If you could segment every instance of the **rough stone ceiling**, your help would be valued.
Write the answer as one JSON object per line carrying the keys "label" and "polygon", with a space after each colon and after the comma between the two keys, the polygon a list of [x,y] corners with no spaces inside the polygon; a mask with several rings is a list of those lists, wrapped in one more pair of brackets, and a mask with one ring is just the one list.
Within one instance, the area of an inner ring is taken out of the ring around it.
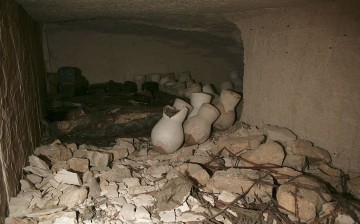
{"label": "rough stone ceiling", "polygon": [[90,1],[86,0],[17,0],[35,20],[42,22],[68,22],[86,20],[108,19],[127,22],[151,25],[155,25],[161,27],[167,27],[171,29],[184,29],[196,31],[201,31],[209,29],[216,32],[222,32],[232,28],[225,19],[225,15],[254,9],[265,8],[278,7],[301,4],[307,0],[182,0],[184,1],[176,0],[94,0]]}

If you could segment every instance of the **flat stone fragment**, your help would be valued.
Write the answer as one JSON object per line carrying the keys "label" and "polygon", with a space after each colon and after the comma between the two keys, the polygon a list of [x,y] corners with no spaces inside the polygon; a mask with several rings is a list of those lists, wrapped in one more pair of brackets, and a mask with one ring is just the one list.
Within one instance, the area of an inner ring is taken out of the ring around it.
{"label": "flat stone fragment", "polygon": [[130,204],[126,203],[122,208],[119,214],[119,215],[121,219],[126,221],[130,221],[135,219],[135,206],[132,204]]}
{"label": "flat stone fragment", "polygon": [[32,219],[22,218],[7,217],[6,219],[5,217],[5,224],[35,224],[39,223],[37,221]]}
{"label": "flat stone fragment", "polygon": [[[244,159],[240,161],[240,165],[243,166],[250,166],[248,167],[259,165],[276,165],[281,166],[283,162],[285,157],[285,153],[282,147],[282,146],[275,142],[268,142],[259,146],[259,148],[254,150],[251,150],[242,154],[240,157]],[[250,161],[248,162],[245,161]]]}
{"label": "flat stone fragment", "polygon": [[107,151],[113,154],[113,159],[115,160],[119,160],[128,156],[134,152],[135,150],[135,148],[133,144],[134,140],[135,139],[129,138],[119,138],[117,139],[116,140],[116,144],[111,148],[113,149],[107,150]]}
{"label": "flat stone fragment", "polygon": [[157,202],[156,206],[159,210],[160,211],[168,211],[176,208],[183,204],[183,203],[190,194],[190,192],[192,185],[191,183],[183,178],[178,177],[169,181],[165,184],[161,190],[156,193],[155,198]]}
{"label": "flat stone fragment", "polygon": [[89,195],[87,196],[94,198],[98,198],[100,196],[101,190],[100,186],[98,182],[95,177],[92,177],[89,183]]}
{"label": "flat stone fragment", "polygon": [[295,141],[291,141],[287,142],[287,145],[286,150],[288,154],[302,155],[314,160],[321,160],[325,162],[330,163],[331,161],[331,157],[328,151],[325,151],[327,150],[312,146],[312,143],[308,141],[304,140],[297,140]]}
{"label": "flat stone fragment", "polygon": [[304,176],[298,176],[290,181],[281,185],[278,189],[276,196],[278,203],[284,209],[280,209],[283,213],[295,216],[297,209],[297,213],[301,221],[307,222],[316,218],[318,214],[321,210],[323,204],[329,202],[331,199],[331,197],[327,190],[323,185],[312,178]]}
{"label": "flat stone fragment", "polygon": [[107,171],[103,172],[100,177],[102,179],[106,180],[110,182],[121,182],[124,178],[128,178],[131,177],[131,173],[129,169],[125,167],[121,169],[114,169]]}
{"label": "flat stone fragment", "polygon": [[[272,191],[273,189],[272,185],[274,182],[272,177],[268,173],[249,169],[243,169],[231,168],[224,171],[216,171],[213,175],[208,184],[210,188],[215,187],[215,190],[221,191],[225,190],[234,193],[241,194],[248,190],[249,190],[245,198],[250,202],[255,201],[255,194],[261,199],[265,202],[267,202],[271,200]],[[263,183],[254,184],[259,178]]]}
{"label": "flat stone fragment", "polygon": [[23,170],[30,172],[37,175],[41,177],[46,177],[53,174],[52,173],[50,170],[46,169],[42,169],[37,167],[28,166],[23,168]]}
{"label": "flat stone fragment", "polygon": [[89,170],[89,161],[88,159],[80,158],[71,158],[67,160],[68,165],[69,163],[69,168],[74,171],[83,173]]}
{"label": "flat stone fragment", "polygon": [[64,191],[62,196],[60,197],[59,206],[64,206],[68,208],[73,208],[78,205],[82,203],[87,197],[88,192],[87,189],[83,188],[80,188],[75,186],[69,185]]}
{"label": "flat stone fragment", "polygon": [[356,199],[360,200],[360,176],[358,177],[353,178],[347,182],[347,186],[349,191]]}
{"label": "flat stone fragment", "polygon": [[269,172],[271,172],[272,176],[276,179],[279,184],[282,184],[286,182],[290,179],[294,177],[302,175],[302,173],[291,168],[287,167],[281,167],[277,168],[273,168],[269,169]]}
{"label": "flat stone fragment", "polygon": [[113,183],[109,183],[109,185],[105,186],[100,186],[101,188],[101,194],[99,195],[103,196],[106,196],[108,198],[115,198],[119,196],[118,189],[118,185],[116,183],[112,182]]}
{"label": "flat stone fragment", "polygon": [[65,161],[60,161],[56,162],[52,165],[51,170],[53,172],[57,172],[63,169],[65,170],[69,170],[70,168],[69,164]]}
{"label": "flat stone fragment", "polygon": [[32,186],[29,181],[23,179],[21,180],[20,181],[21,187],[21,191],[31,190],[32,188]]}
{"label": "flat stone fragment", "polygon": [[31,212],[33,208],[29,208],[30,204],[31,199],[32,201],[32,196],[30,197],[12,197],[10,198],[9,209],[9,216],[12,217],[17,217],[24,216]]}
{"label": "flat stone fragment", "polygon": [[104,167],[108,166],[108,165],[110,161],[110,155],[109,153],[105,153],[94,151],[87,151],[87,157],[90,161],[90,165],[93,166]]}
{"label": "flat stone fragment", "polygon": [[301,155],[297,155],[287,154],[285,158],[283,164],[283,166],[290,167],[301,172],[305,170],[306,169],[308,165],[308,160],[307,162],[306,156]]}
{"label": "flat stone fragment", "polygon": [[161,221],[166,222],[164,223],[175,222],[176,220],[176,215],[174,210],[169,210],[171,211],[160,211],[159,214]]}
{"label": "flat stone fragment", "polygon": [[275,141],[288,142],[286,141],[296,140],[296,135],[288,129],[284,127],[280,127],[272,125],[264,125],[263,128],[266,133],[267,137],[272,140]]}
{"label": "flat stone fragment", "polygon": [[135,219],[137,223],[147,223],[151,222],[151,218],[149,212],[142,206],[138,207],[136,209],[135,215]]}
{"label": "flat stone fragment", "polygon": [[136,207],[144,206],[145,207],[149,207],[154,205],[155,199],[154,197],[148,194],[142,194],[138,195],[133,198],[132,199]]}
{"label": "flat stone fragment", "polygon": [[218,199],[220,202],[227,203],[233,202],[237,196],[237,195],[225,190],[223,190],[218,197]]}
{"label": "flat stone fragment", "polygon": [[175,179],[173,178],[184,176],[190,176],[195,183],[193,184],[199,184],[203,186],[206,185],[210,178],[210,176],[207,171],[197,164],[188,163],[184,163],[179,166],[172,169],[166,176],[168,180]]}
{"label": "flat stone fragment", "polygon": [[70,172],[63,169],[64,170],[59,171],[54,177],[54,178],[57,182],[62,183],[68,184],[81,186],[82,184],[82,182],[78,174],[76,173]]}
{"label": "flat stone fragment", "polygon": [[228,156],[231,153],[235,155],[237,155],[241,152],[248,149],[257,149],[264,140],[266,138],[262,135],[255,135],[246,137],[231,138],[223,139],[217,143],[217,151],[212,151],[213,154],[218,154],[216,153],[223,149],[222,155]]}
{"label": "flat stone fragment", "polygon": [[37,217],[46,215],[54,213],[61,211],[62,211],[66,208],[64,207],[55,207],[57,208],[52,208],[40,210],[35,211],[30,213],[25,216],[27,217]]}
{"label": "flat stone fragment", "polygon": [[31,183],[36,184],[41,182],[42,180],[43,179],[39,176],[34,174],[30,174],[26,175],[26,177]]}
{"label": "flat stone fragment", "polygon": [[199,222],[205,219],[205,217],[203,215],[192,212],[185,212],[183,213],[182,213],[180,217],[177,217],[177,221],[181,221],[186,223],[193,222]]}
{"label": "flat stone fragment", "polygon": [[29,160],[30,166],[31,166],[47,170],[49,169],[49,166],[46,164],[47,163],[36,156],[32,155],[30,157],[29,155]]}

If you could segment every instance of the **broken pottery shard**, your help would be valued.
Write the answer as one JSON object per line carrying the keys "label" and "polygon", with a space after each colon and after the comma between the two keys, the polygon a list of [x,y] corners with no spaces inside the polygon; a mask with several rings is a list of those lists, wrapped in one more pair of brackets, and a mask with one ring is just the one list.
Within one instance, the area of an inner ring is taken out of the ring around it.
{"label": "broken pottery shard", "polygon": [[283,164],[283,166],[290,167],[301,172],[305,170],[307,168],[308,164],[306,157],[306,156],[301,155],[297,155],[288,154],[285,158]]}
{"label": "broken pottery shard", "polygon": [[276,196],[279,206],[281,206],[281,211],[287,214],[295,216],[297,214],[301,221],[307,222],[313,220],[321,210],[323,204],[330,201],[331,197],[327,190],[323,185],[312,178],[304,176],[298,176],[290,181],[281,185],[278,189]]}
{"label": "broken pottery shard", "polygon": [[191,183],[183,178],[178,177],[178,178],[173,179],[166,183],[161,190],[156,193],[155,198],[157,202],[157,208],[161,211],[168,211],[176,208],[183,204],[183,203],[190,194],[190,192],[192,185]]}
{"label": "broken pottery shard", "polygon": [[210,178],[208,172],[199,165],[195,164],[188,163],[184,163],[168,172],[167,176],[166,176],[168,180],[175,179],[173,178],[184,176],[190,178],[192,182],[193,181],[195,185],[202,185],[202,186],[206,185]]}
{"label": "broken pottery shard", "polygon": [[61,211],[62,211],[66,208],[64,207],[55,207],[57,208],[52,208],[40,210],[35,211],[30,213],[25,216],[27,217],[36,217],[43,216],[54,213]]}
{"label": "broken pottery shard", "polygon": [[288,129],[283,127],[279,127],[271,125],[264,125],[263,128],[266,133],[268,139],[275,141],[288,142],[286,141],[296,140],[296,135]]}
{"label": "broken pottery shard", "polygon": [[110,161],[110,154],[108,153],[103,153],[95,151],[87,151],[87,157],[90,161],[90,165],[93,166],[104,167],[108,166],[108,165]]}
{"label": "broken pottery shard", "polygon": [[325,162],[330,163],[331,161],[331,157],[328,151],[325,151],[327,150],[312,146],[312,143],[308,141],[304,140],[297,140],[295,141],[291,141],[287,142],[287,145],[286,150],[288,154],[302,155],[308,157],[309,159],[316,160],[321,160]]}
{"label": "broken pottery shard", "polygon": [[76,185],[81,186],[82,184],[82,182],[78,174],[76,173],[70,172],[63,169],[64,170],[59,171],[54,177],[54,178],[57,182],[62,183]]}
{"label": "broken pottery shard", "polygon": [[60,197],[59,206],[65,206],[68,208],[73,208],[78,205],[82,203],[87,197],[88,192],[87,189],[83,188],[80,188],[75,186],[69,185],[64,191],[62,196]]}
{"label": "broken pottery shard", "polygon": [[88,171],[89,167],[89,161],[88,159],[78,158],[71,158],[66,162],[69,164],[69,168],[74,171],[83,173],[87,171]]}
{"label": "broken pottery shard", "polygon": [[262,142],[264,141],[265,137],[262,135],[255,135],[253,136],[223,139],[216,144],[218,144],[217,151],[212,151],[213,154],[217,154],[221,149],[222,151],[222,155],[228,156],[230,154],[237,155],[244,150],[251,149],[257,149],[261,143]]}
{"label": "broken pottery shard", "polygon": [[49,169],[49,166],[45,163],[47,162],[45,162],[39,158],[33,155],[31,155],[30,157],[29,155],[29,160],[30,166],[31,166],[47,170]]}
{"label": "broken pottery shard", "polygon": [[[255,200],[255,194],[260,198],[261,198],[263,202],[267,202],[271,200],[271,197],[273,188],[272,186],[274,182],[272,177],[268,173],[249,169],[241,169],[231,168],[224,171],[216,171],[213,175],[208,184],[210,188],[215,187],[214,191],[215,190],[220,190],[218,191],[226,190],[230,192],[235,193],[241,194],[249,190],[245,198],[251,202]],[[257,180],[262,180],[257,184]]]}
{"label": "broken pottery shard", "polygon": [[[285,157],[285,153],[282,147],[282,146],[275,142],[267,142],[267,143],[260,145],[258,149],[254,150],[251,150],[241,155],[241,158],[245,159],[240,162],[241,166],[246,166],[267,165],[276,165],[281,166]],[[248,161],[250,162],[245,162]]]}
{"label": "broken pottery shard", "polygon": [[27,166],[28,167],[24,167],[23,170],[24,170],[31,173],[35,174],[41,177],[46,177],[53,174],[52,173],[50,170],[46,169],[42,169],[37,167]]}
{"label": "broken pottery shard", "polygon": [[347,186],[349,191],[356,199],[360,200],[360,177],[357,177],[353,178],[347,182]]}

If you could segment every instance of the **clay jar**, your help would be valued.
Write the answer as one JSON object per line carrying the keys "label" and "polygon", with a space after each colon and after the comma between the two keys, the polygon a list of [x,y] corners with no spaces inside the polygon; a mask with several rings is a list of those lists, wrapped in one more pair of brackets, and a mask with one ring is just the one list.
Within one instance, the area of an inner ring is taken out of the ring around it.
{"label": "clay jar", "polygon": [[210,103],[212,96],[210,94],[204,93],[191,93],[190,100],[191,104],[194,108],[192,112],[190,113],[188,117],[190,118],[191,117],[197,115],[198,112],[200,107],[205,103]]}
{"label": "clay jar", "polygon": [[163,116],[155,126],[152,130],[151,135],[152,144],[154,145],[154,149],[159,152],[165,154],[169,154],[174,152],[181,147],[184,140],[183,128],[182,124],[188,112],[188,107],[183,107],[180,111],[175,109],[174,107],[169,106],[165,106],[163,110]]}
{"label": "clay jar", "polygon": [[216,130],[226,130],[232,126],[234,124],[236,116],[235,109],[236,105],[238,104],[241,99],[241,95],[234,91],[226,89],[225,89],[221,91],[220,97],[220,101],[219,103],[215,105],[220,112],[221,114],[219,118],[215,121],[214,125],[213,125]]}
{"label": "clay jar", "polygon": [[147,81],[147,76],[145,75],[135,75],[134,78],[134,82],[136,83],[137,87],[137,92],[142,92],[142,87],[143,83]]}
{"label": "clay jar", "polygon": [[153,73],[148,75],[149,81],[159,83],[161,76],[161,74],[157,73]]}
{"label": "clay jar", "polygon": [[188,109],[188,114],[190,114],[192,112],[193,108],[193,106],[192,106],[188,103],[185,101],[178,98],[176,99],[175,100],[173,106],[175,108],[178,110],[180,110],[184,107],[187,107]]}
{"label": "clay jar", "polygon": [[197,115],[194,116],[190,118],[184,122],[184,128],[185,142],[189,145],[191,145],[200,144],[204,142],[209,138],[211,131],[211,127],[214,121],[219,117],[220,113],[217,108],[211,105],[212,104],[204,103],[200,108]]}

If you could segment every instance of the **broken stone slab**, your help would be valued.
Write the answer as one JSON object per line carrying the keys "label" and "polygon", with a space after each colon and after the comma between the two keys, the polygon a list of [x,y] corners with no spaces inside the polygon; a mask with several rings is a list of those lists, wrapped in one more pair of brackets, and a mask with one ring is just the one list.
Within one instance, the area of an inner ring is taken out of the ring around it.
{"label": "broken stone slab", "polygon": [[352,178],[351,180],[347,181],[347,186],[350,194],[352,194],[356,199],[360,200],[360,176],[358,177]]}
{"label": "broken stone slab", "polygon": [[301,172],[303,172],[308,166],[308,160],[307,162],[306,156],[301,155],[297,155],[288,154],[285,158],[283,164],[283,166],[290,167]]}
{"label": "broken stone slab", "polygon": [[193,145],[193,146],[182,147],[179,149],[174,153],[173,152],[173,157],[170,161],[170,163],[184,162],[189,161],[189,159],[193,156],[194,152],[198,147],[197,145]]}
{"label": "broken stone slab", "polygon": [[53,172],[57,172],[63,169],[65,170],[69,170],[70,168],[69,164],[65,161],[60,161],[56,162],[52,165],[51,170]]}
{"label": "broken stone slab", "polygon": [[9,216],[12,217],[20,217],[24,216],[28,214],[32,211],[32,208],[29,208],[31,200],[33,199],[33,196],[30,195],[30,197],[12,197],[10,198],[9,207]]}
{"label": "broken stone slab", "polygon": [[27,166],[22,169],[33,174],[35,174],[41,177],[46,177],[53,174],[52,173],[49,169],[43,169],[36,167],[31,166]]}
{"label": "broken stone slab", "polygon": [[155,165],[151,166],[148,170],[148,174],[154,177],[155,178],[160,178],[166,175],[169,171],[173,169],[173,167],[169,165]]}
{"label": "broken stone slab", "polygon": [[89,195],[87,196],[94,198],[98,198],[100,196],[101,190],[100,186],[96,178],[94,177],[92,177],[89,183]]}
{"label": "broken stone slab", "polygon": [[264,125],[263,128],[266,134],[268,139],[270,139],[274,141],[286,142],[289,141],[296,140],[296,136],[293,132],[288,129],[284,127],[280,127],[272,125]]}
{"label": "broken stone slab", "polygon": [[286,182],[290,179],[294,177],[302,175],[302,173],[291,168],[287,167],[280,167],[278,168],[273,168],[267,169],[277,181],[277,183],[282,184]]}
{"label": "broken stone slab", "polygon": [[9,217],[5,218],[5,224],[38,224],[38,221],[33,219],[27,218],[20,218]]}
{"label": "broken stone slab", "polygon": [[328,184],[329,187],[331,187],[338,192],[342,192],[344,191],[343,186],[344,180],[344,176],[341,170],[339,169],[334,168],[327,164],[322,161],[317,161],[319,162],[313,163],[311,164],[307,170],[305,171],[313,176],[317,177],[321,180]]}
{"label": "broken stone slab", "polygon": [[102,172],[100,176],[100,178],[110,182],[120,182],[125,178],[131,177],[131,173],[129,169],[128,168],[124,166],[123,168],[112,169],[108,171]]}
{"label": "broken stone slab", "polygon": [[128,221],[134,220],[135,218],[135,206],[132,204],[127,203],[125,204],[124,204],[120,212],[119,211],[119,216],[121,220]]}
{"label": "broken stone slab", "polygon": [[81,149],[79,148],[78,150],[74,151],[73,156],[75,158],[87,158],[88,152],[88,150],[83,148]]}
{"label": "broken stone slab", "polygon": [[87,157],[90,161],[90,165],[93,166],[104,167],[108,166],[108,165],[110,161],[110,154],[108,153],[93,151],[87,151]]}
{"label": "broken stone slab", "polygon": [[48,159],[53,163],[60,161],[65,161],[70,158],[72,157],[72,153],[70,149],[62,145],[60,144],[62,143],[53,143],[49,146],[45,147],[38,147],[35,151],[35,155],[39,156],[40,155],[44,156]]}
{"label": "broken stone slab", "polygon": [[229,156],[229,154],[237,155],[241,152],[245,150],[252,149],[257,149],[264,140],[266,138],[262,135],[256,135],[252,136],[234,138],[228,138],[217,142],[217,147],[216,151],[212,151],[213,154],[217,154],[220,150],[223,150],[222,153],[223,156]]}
{"label": "broken stone slab", "polygon": [[101,196],[106,196],[108,198],[115,198],[119,196],[118,190],[118,186],[115,182],[111,182],[107,185],[100,185],[101,191],[100,197]]}
{"label": "broken stone slab", "polygon": [[89,170],[89,161],[88,159],[80,158],[71,158],[67,160],[67,162],[69,165],[69,169],[73,171],[83,173]]}
{"label": "broken stone slab", "polygon": [[78,174],[76,173],[70,172],[63,169],[62,168],[54,177],[54,178],[57,182],[62,183],[68,184],[81,186],[82,184],[82,182]]}
{"label": "broken stone slab", "polygon": [[183,203],[190,194],[190,192],[192,185],[189,181],[183,178],[178,177],[167,182],[160,191],[157,192],[155,196],[156,201],[156,205],[160,212],[161,211],[168,211],[176,208],[183,204]]}
{"label": "broken stone slab", "polygon": [[218,196],[218,201],[224,204],[227,204],[233,202],[237,196],[237,195],[225,190],[223,190]]}
{"label": "broken stone slab", "polygon": [[[249,169],[243,169],[232,168],[222,171],[217,171],[214,173],[207,186],[210,189],[215,193],[220,192],[224,190],[234,193],[241,194],[249,190],[245,197],[249,202],[255,201],[255,194],[264,202],[270,201],[272,193],[274,181],[272,177],[268,173],[260,171]],[[259,183],[255,183],[260,179]]]}
{"label": "broken stone slab", "polygon": [[26,177],[32,184],[36,184],[41,182],[42,180],[43,179],[39,176],[34,174],[27,174]]}
{"label": "broken stone slab", "polygon": [[329,202],[332,198],[325,186],[320,183],[314,179],[303,175],[295,178],[286,183],[282,184],[278,189],[276,196],[280,209],[283,213],[295,216],[297,215],[302,221],[307,222],[315,219],[322,208],[323,204]]}
{"label": "broken stone slab", "polygon": [[179,221],[181,221],[185,223],[198,222],[200,222],[205,219],[204,215],[203,215],[193,212],[189,211],[191,212],[187,212],[181,213],[181,216],[178,216],[176,220]]}
{"label": "broken stone slab", "polygon": [[138,195],[132,198],[132,200],[134,203],[136,207],[144,206],[145,207],[149,207],[154,205],[155,199],[154,197],[148,194],[141,194],[139,195]]}
{"label": "broken stone slab", "polygon": [[193,181],[195,185],[199,185],[204,186],[206,185],[210,178],[210,176],[207,171],[197,164],[188,163],[184,163],[174,168],[169,172],[167,173],[166,178],[169,180],[173,179],[177,177],[189,177]]}
{"label": "broken stone slab", "polygon": [[289,154],[302,155],[308,157],[309,159],[317,161],[317,160],[321,160],[325,162],[330,163],[331,161],[331,157],[328,151],[325,151],[327,150],[312,146],[312,143],[308,141],[300,139],[301,140],[289,141],[287,143],[286,152]]}
{"label": "broken stone slab", "polygon": [[43,216],[55,213],[61,211],[62,211],[66,208],[64,207],[57,207],[55,208],[44,209],[40,210],[34,211],[26,215],[26,217],[36,217]]}
{"label": "broken stone slab", "polygon": [[119,160],[128,156],[134,152],[135,150],[135,148],[133,144],[134,143],[134,139],[132,138],[120,138],[116,139],[116,144],[109,150],[106,151],[109,152],[113,154],[113,159],[115,160]]}
{"label": "broken stone slab", "polygon": [[36,167],[42,169],[49,170],[49,167],[46,162],[37,157],[38,156],[31,155],[30,157],[29,155],[29,160],[30,166]]}
{"label": "broken stone slab", "polygon": [[60,197],[59,206],[64,206],[68,208],[73,208],[78,205],[80,204],[87,198],[88,192],[86,188],[77,187],[72,185],[69,185],[63,192],[62,196]]}
{"label": "broken stone slab", "polygon": [[83,174],[82,179],[83,183],[89,183],[94,176],[93,172],[91,171],[87,171]]}
{"label": "broken stone slab", "polygon": [[128,187],[138,186],[141,185],[138,178],[134,177],[129,177],[131,178],[126,178],[122,179],[122,182]]}
{"label": "broken stone slab", "polygon": [[143,194],[155,191],[155,186],[144,186],[140,185],[138,186],[134,186],[127,189],[128,190],[128,194],[132,195],[136,195]]}
{"label": "broken stone slab", "polygon": [[242,160],[240,161],[240,165],[250,167],[258,165],[270,165],[270,166],[274,165],[281,166],[283,162],[285,157],[285,153],[281,145],[275,142],[268,142],[259,146],[258,149],[252,150],[246,152],[241,155]]}
{"label": "broken stone slab", "polygon": [[176,218],[176,214],[174,210],[169,210],[171,211],[161,211],[159,212],[160,220],[166,223],[172,223],[177,221]]}
{"label": "broken stone slab", "polygon": [[152,223],[151,216],[150,218],[150,213],[142,206],[138,207],[137,206],[135,213],[135,223]]}
{"label": "broken stone slab", "polygon": [[25,191],[32,190],[32,184],[30,183],[31,182],[23,179],[21,180],[20,181],[21,187],[21,191]]}

